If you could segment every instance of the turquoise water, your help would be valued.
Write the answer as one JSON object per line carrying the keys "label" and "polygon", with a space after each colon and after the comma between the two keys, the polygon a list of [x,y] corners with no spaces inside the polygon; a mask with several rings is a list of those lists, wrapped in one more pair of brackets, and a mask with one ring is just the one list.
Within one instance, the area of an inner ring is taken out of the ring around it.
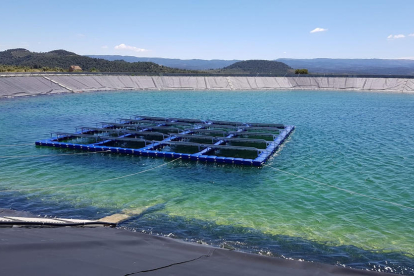
{"label": "turquoise water", "polygon": [[[141,92],[108,92],[31,97],[0,100],[0,111],[0,207],[31,211],[35,214],[92,219],[126,210],[138,214],[148,207],[145,212],[126,221],[122,226],[133,230],[162,235],[250,252],[274,256],[335,264],[358,268],[414,275],[414,148],[414,95],[400,94],[317,91],[263,91],[233,92],[161,91]],[[268,162],[269,167],[257,168],[178,161],[166,164],[171,160],[97,153],[77,154],[73,151],[33,146],[34,141],[50,137],[50,132],[58,131],[71,132],[77,126],[93,126],[95,122],[110,121],[135,114],[157,116],[291,124],[297,127],[280,152]],[[91,183],[135,173],[163,164],[167,165],[140,174],[103,182]]]}

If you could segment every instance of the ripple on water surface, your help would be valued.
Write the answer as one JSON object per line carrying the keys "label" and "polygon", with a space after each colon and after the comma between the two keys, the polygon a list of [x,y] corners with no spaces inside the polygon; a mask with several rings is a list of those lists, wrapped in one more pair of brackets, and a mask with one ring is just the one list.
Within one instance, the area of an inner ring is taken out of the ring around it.
{"label": "ripple on water surface", "polygon": [[[414,271],[414,210],[390,204],[387,201],[414,208],[414,193],[412,177],[414,170],[414,96],[401,94],[315,91],[256,91],[242,92],[152,91],[148,92],[116,92],[9,99],[0,101],[0,145],[18,143],[23,145],[14,147],[0,147],[3,156],[0,160],[0,207],[30,210],[36,214],[96,218],[125,209],[140,209],[153,205],[147,212],[126,222],[125,227],[156,234],[170,234],[180,239],[197,240],[220,246],[275,256],[346,265],[351,267],[408,274]],[[177,161],[147,172],[124,178],[120,177],[164,164],[169,160],[96,153],[92,154],[64,155],[73,151],[30,146],[35,140],[47,138],[52,131],[73,131],[75,127],[132,115],[143,114],[156,116],[281,123],[296,125],[296,130],[280,152],[263,168],[235,167]],[[110,181],[97,181],[118,178]]]}

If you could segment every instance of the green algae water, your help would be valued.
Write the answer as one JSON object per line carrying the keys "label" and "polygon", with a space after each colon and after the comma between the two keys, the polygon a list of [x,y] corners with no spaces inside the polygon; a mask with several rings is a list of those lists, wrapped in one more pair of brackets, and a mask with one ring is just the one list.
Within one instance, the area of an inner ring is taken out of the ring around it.
{"label": "green algae water", "polygon": [[[328,91],[251,91],[245,92],[151,91],[115,92],[107,92],[31,97],[0,100],[0,207],[29,211],[41,215],[93,219],[127,210],[137,210],[137,215],[120,225],[131,230],[171,237],[265,255],[342,265],[356,268],[404,274],[414,274],[414,95],[383,93],[367,93]],[[72,132],[76,126],[93,126],[94,123],[128,117],[136,114],[154,116],[192,118],[271,123],[295,125],[296,129],[277,154],[262,168],[209,164],[186,161],[99,153],[75,154],[80,152],[35,146],[34,141],[48,138],[53,131]],[[120,177],[145,170],[149,171],[127,177]]]}

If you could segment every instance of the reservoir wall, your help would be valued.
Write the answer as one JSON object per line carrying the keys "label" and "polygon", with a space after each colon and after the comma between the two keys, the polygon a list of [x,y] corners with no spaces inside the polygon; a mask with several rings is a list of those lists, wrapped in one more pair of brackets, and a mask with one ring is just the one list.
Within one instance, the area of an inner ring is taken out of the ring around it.
{"label": "reservoir wall", "polygon": [[345,90],[370,91],[383,91],[401,93],[414,93],[414,79],[402,78],[379,78],[335,77],[267,77],[204,76],[140,76],[118,75],[49,75],[23,76],[0,76],[0,97],[8,97],[38,95],[43,94],[66,93],[70,92],[75,93],[93,91],[128,90],[247,90]]}

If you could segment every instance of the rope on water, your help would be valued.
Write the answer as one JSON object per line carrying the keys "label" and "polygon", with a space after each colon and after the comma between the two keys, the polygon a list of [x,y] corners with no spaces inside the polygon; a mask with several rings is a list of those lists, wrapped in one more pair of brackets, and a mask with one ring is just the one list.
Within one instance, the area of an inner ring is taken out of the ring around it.
{"label": "rope on water", "polygon": [[299,178],[315,183],[319,185],[327,186],[332,188],[346,192],[350,194],[368,198],[374,200],[384,202],[395,206],[402,207],[408,209],[414,210],[414,208],[409,206],[407,206],[397,203],[385,200],[375,197],[356,192],[343,188],[328,184],[318,181],[314,180],[298,175],[288,172],[268,165],[263,167],[268,167],[275,170],[291,175],[297,178]]}
{"label": "rope on water", "polygon": [[13,190],[0,190],[0,192],[20,192],[24,191],[41,190],[46,190],[60,188],[72,187],[100,183],[120,179],[137,175],[146,172],[156,169],[160,167],[165,166],[182,158],[180,157],[173,160],[157,166],[147,169],[131,174],[126,175],[118,177],[107,179],[92,182],[88,182],[76,184],[61,186],[56,186],[40,188],[32,188]]}
{"label": "rope on water", "polygon": [[110,150],[105,150],[105,151],[87,152],[76,153],[58,154],[54,154],[36,155],[20,155],[4,156],[0,156],[0,159],[11,158],[24,158],[37,157],[54,156],[59,156],[76,155],[83,155],[88,154],[101,153],[110,152]]}

